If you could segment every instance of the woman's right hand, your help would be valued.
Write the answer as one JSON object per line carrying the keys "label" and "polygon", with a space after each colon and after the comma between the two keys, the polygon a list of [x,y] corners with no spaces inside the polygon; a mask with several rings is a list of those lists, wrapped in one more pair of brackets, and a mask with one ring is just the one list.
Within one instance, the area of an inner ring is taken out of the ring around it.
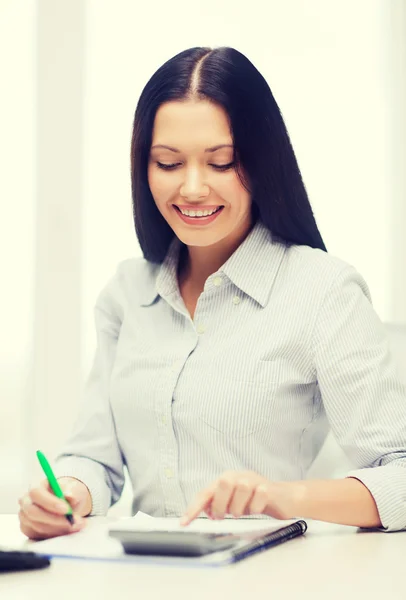
{"label": "woman's right hand", "polygon": [[74,523],[73,527],[64,516],[67,512],[66,502],[56,497],[51,490],[47,479],[42,480],[38,486],[31,489],[24,496],[19,499],[20,511],[19,510],[20,529],[24,535],[31,539],[39,540],[81,531],[86,524],[86,520],[82,518],[91,512],[92,502],[89,491],[85,484],[75,478],[67,477],[60,477],[58,481],[66,499],[72,508]]}

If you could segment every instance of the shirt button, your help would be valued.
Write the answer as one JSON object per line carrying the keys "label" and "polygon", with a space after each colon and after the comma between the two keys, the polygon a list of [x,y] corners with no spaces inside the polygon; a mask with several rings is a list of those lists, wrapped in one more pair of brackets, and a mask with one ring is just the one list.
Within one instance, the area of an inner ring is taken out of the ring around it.
{"label": "shirt button", "polygon": [[216,277],[214,280],[214,285],[218,287],[219,286],[222,284],[222,278],[220,277]]}
{"label": "shirt button", "polygon": [[197,332],[200,334],[203,334],[205,332],[205,328],[204,325],[200,324],[199,324],[197,328]]}
{"label": "shirt button", "polygon": [[169,468],[165,468],[165,474],[167,478],[172,478],[173,476],[173,470]]}
{"label": "shirt button", "polygon": [[166,415],[163,414],[161,417],[161,420],[162,424],[166,425],[167,423],[167,419]]}
{"label": "shirt button", "polygon": [[236,296],[234,296],[232,301],[235,305],[239,304],[241,300],[240,297]]}

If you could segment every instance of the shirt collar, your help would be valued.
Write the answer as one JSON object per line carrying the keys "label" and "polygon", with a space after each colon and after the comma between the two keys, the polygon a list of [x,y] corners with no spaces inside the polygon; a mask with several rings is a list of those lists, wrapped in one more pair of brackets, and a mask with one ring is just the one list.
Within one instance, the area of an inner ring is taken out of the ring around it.
{"label": "shirt collar", "polygon": [[[273,239],[271,233],[263,223],[258,220],[248,235],[242,243],[216,274],[223,274],[227,277],[242,291],[251,297],[263,307],[267,304],[273,284],[287,247],[283,244]],[[180,251],[183,244],[175,235],[171,242],[164,260],[159,268],[153,285],[144,290],[142,306],[148,306],[152,304],[158,295],[167,296],[178,291],[177,270]]]}
{"label": "shirt collar", "polygon": [[286,249],[285,245],[273,239],[270,231],[261,221],[257,221],[247,237],[227,261],[221,269],[225,274],[237,287],[256,301],[263,307],[267,304],[274,281],[283,258]]}

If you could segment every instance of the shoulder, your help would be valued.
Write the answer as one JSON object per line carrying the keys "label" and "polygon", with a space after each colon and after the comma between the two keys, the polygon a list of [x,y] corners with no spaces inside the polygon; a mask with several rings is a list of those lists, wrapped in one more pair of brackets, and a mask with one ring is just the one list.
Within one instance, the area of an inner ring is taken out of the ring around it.
{"label": "shoulder", "polygon": [[320,276],[321,274],[330,278],[333,278],[346,268],[353,266],[349,263],[338,257],[320,249],[304,245],[292,245],[286,249],[286,259],[297,269],[304,272],[309,275],[317,272]]}
{"label": "shoulder", "polygon": [[315,291],[319,291],[321,297],[324,297],[331,293],[339,293],[350,285],[353,289],[360,288],[362,293],[370,299],[370,291],[367,283],[362,275],[354,265],[344,260],[339,257],[322,250],[303,245],[292,245],[286,249],[285,257],[286,267],[296,279],[304,283],[309,288]]}
{"label": "shoulder", "polygon": [[128,302],[139,304],[149,301],[155,293],[155,282],[157,274],[160,268],[160,264],[152,263],[141,257],[131,257],[122,260],[118,263],[114,272],[106,282],[99,293],[96,302],[96,307],[109,312],[114,312],[122,316]]}
{"label": "shoulder", "polygon": [[133,286],[139,291],[140,300],[144,299],[141,296],[144,289],[150,290],[154,285],[157,273],[160,269],[161,265],[148,261],[142,257],[132,257],[123,260],[118,263],[116,270],[116,279],[123,285]]}

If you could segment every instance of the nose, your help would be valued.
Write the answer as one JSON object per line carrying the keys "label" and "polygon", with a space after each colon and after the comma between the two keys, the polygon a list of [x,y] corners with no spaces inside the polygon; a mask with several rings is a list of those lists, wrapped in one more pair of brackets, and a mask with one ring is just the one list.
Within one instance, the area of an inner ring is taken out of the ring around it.
{"label": "nose", "polygon": [[199,170],[197,169],[187,169],[186,172],[185,179],[181,187],[180,192],[181,196],[189,199],[190,200],[197,200],[206,197],[210,194],[210,190],[208,185],[204,183],[204,179]]}

